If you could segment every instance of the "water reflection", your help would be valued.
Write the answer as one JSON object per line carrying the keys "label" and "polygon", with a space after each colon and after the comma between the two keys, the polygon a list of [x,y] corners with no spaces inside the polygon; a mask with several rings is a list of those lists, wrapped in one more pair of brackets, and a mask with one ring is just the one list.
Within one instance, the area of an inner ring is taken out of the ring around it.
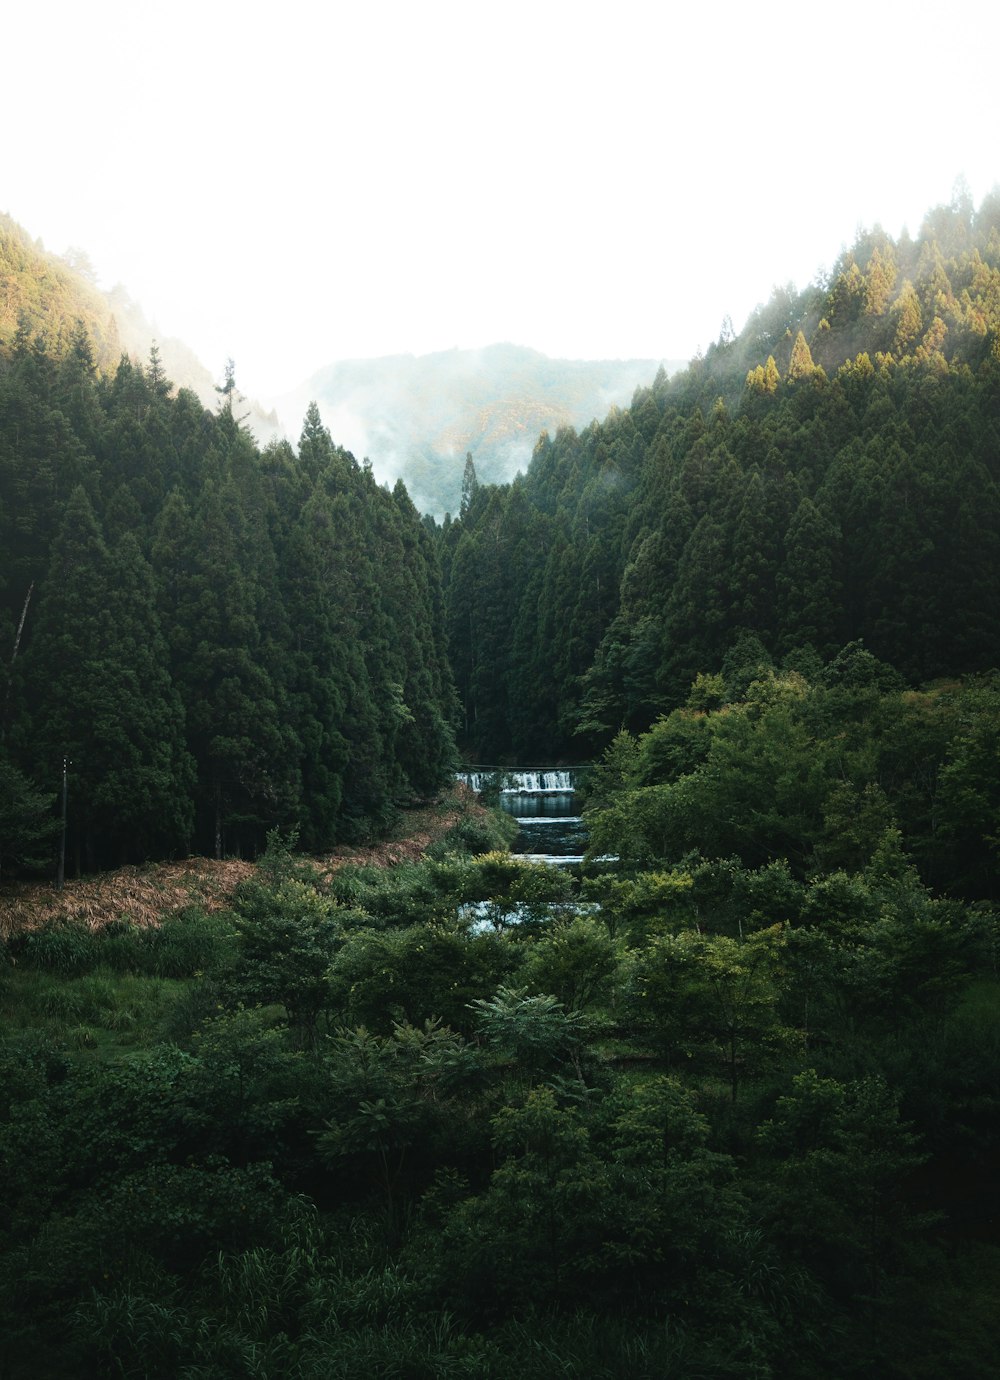
{"label": "water reflection", "polygon": [[500,807],[519,821],[519,833],[512,846],[512,851],[530,860],[565,865],[582,860],[587,844],[587,833],[581,814],[581,799],[575,792],[558,790],[536,791],[503,792],[500,797]]}

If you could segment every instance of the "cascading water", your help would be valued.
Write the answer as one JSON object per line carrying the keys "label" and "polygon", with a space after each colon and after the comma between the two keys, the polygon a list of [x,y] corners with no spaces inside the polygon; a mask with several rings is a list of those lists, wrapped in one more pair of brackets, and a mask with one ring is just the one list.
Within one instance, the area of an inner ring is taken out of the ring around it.
{"label": "cascading water", "polygon": [[511,851],[530,860],[564,866],[581,862],[586,848],[586,831],[581,815],[581,800],[575,788],[581,774],[579,769],[534,768],[509,772],[502,769],[466,771],[458,774],[458,779],[477,792],[500,783],[499,807],[517,819],[520,831]]}
{"label": "cascading water", "polygon": [[458,772],[457,779],[478,793],[501,780],[500,795],[556,793],[573,794],[576,775],[580,774],[573,769],[553,769],[543,768],[520,771],[510,771],[500,768]]}

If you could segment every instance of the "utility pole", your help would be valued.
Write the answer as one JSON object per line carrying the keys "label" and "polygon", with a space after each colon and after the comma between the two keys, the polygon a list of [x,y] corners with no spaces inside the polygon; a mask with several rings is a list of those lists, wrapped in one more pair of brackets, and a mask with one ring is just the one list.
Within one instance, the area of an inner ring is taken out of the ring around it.
{"label": "utility pole", "polygon": [[60,845],[56,884],[57,889],[61,890],[64,884],[65,868],[65,855],[67,824],[68,772],[68,758],[64,756],[62,774],[62,821]]}

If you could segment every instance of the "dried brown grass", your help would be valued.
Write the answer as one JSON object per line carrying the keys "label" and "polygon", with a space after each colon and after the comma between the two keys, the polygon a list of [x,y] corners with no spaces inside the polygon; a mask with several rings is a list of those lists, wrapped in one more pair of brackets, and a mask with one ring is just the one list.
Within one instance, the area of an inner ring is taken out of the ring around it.
{"label": "dried brown grass", "polygon": [[210,911],[223,907],[236,885],[254,872],[254,864],[245,861],[192,858],[177,862],[152,864],[141,867],[129,866],[93,877],[67,881],[61,892],[52,885],[16,883],[5,886],[0,897],[0,936],[36,928],[54,920],[80,924],[96,930],[116,920],[126,919],[141,927],[159,924],[164,914],[194,903]]}
{"label": "dried brown grass", "polygon": [[[248,861],[190,858],[182,861],[126,867],[94,877],[68,881],[60,892],[51,884],[7,882],[0,890],[0,938],[37,928],[55,920],[82,924],[95,931],[123,918],[140,927],[157,925],[166,914],[193,903],[211,911],[225,907],[238,884],[253,875],[257,866]],[[320,876],[329,875],[344,865],[387,867],[420,859],[427,847],[465,816],[484,813],[467,787],[459,787],[444,808],[437,804],[407,811],[398,837],[363,847],[342,846],[314,859]]]}

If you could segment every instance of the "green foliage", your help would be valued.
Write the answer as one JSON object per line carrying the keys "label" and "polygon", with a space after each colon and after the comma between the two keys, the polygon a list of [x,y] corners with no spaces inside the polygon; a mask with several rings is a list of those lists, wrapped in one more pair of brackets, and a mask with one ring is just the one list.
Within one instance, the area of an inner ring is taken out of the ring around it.
{"label": "green foliage", "polygon": [[41,868],[54,852],[58,824],[51,813],[56,796],[39,791],[9,760],[0,743],[0,866],[8,871],[13,867],[31,871]]}
{"label": "green foliage", "polygon": [[375,1036],[362,1026],[335,1037],[325,1052],[323,1073],[328,1105],[334,1112],[317,1138],[317,1149],[325,1162],[342,1170],[355,1168],[376,1186],[382,1199],[389,1240],[395,1238],[397,1200],[404,1183],[404,1169],[410,1177],[421,1170],[413,1168],[412,1159],[453,1147],[468,1110],[462,1103],[479,1081],[479,1060],[476,1050],[447,1027],[432,1019],[420,1027],[398,1023],[389,1035]]}
{"label": "green foliage", "polygon": [[661,1050],[669,1063],[710,1053],[721,1061],[728,1079],[732,1101],[736,1102],[741,1081],[751,1061],[763,1064],[781,1050],[787,1039],[778,1022],[776,972],[783,941],[779,929],[761,931],[740,942],[727,936],[706,936],[690,931],[654,937],[646,947],[632,952],[626,960],[623,996],[629,1013],[641,1032]]}
{"label": "green foliage", "polygon": [[585,881],[585,895],[595,897],[601,919],[612,937],[622,934],[640,941],[649,935],[688,921],[691,915],[688,895],[693,883],[691,875],[682,869],[668,872],[643,871],[632,877],[620,879],[610,875],[599,875]]}
{"label": "green foliage", "polygon": [[327,980],[330,1008],[340,1023],[387,1034],[400,1020],[419,1024],[436,1017],[457,1030],[468,1028],[467,1004],[491,990],[508,975],[516,958],[502,938],[491,933],[467,937],[462,929],[432,924],[415,924],[404,930],[360,931],[348,936],[331,964]]}
{"label": "green foliage", "polygon": [[485,817],[463,817],[438,841],[428,849],[428,856],[442,859],[452,854],[473,856],[509,847],[516,833],[516,822],[510,815],[497,811]]}
{"label": "green foliage", "polygon": [[500,987],[492,998],[481,998],[472,1004],[477,1026],[488,1046],[530,1071],[548,1069],[573,1056],[581,1041],[584,1029],[583,1019],[580,1011],[566,1011],[561,1001],[553,995],[531,996],[522,989]]}
{"label": "green foliage", "polygon": [[148,970],[158,976],[168,978],[190,978],[201,972],[212,972],[228,967],[235,944],[236,936],[230,915],[225,912],[207,913],[197,906],[188,906],[167,916],[160,925],[141,933],[148,956]]}
{"label": "green foliage", "polygon": [[326,973],[344,941],[336,903],[307,882],[281,874],[276,882],[268,882],[266,873],[240,884],[232,898],[237,944],[233,967],[223,975],[224,989],[231,1001],[259,1004],[281,1003],[285,1009],[290,1023],[307,1043],[315,1040],[318,1020],[331,1004]]}
{"label": "green foliage", "polygon": [[529,990],[555,996],[568,1012],[582,1011],[606,999],[617,964],[617,954],[606,927],[596,918],[583,915],[568,921],[556,922],[532,947],[519,975]]}
{"label": "green foliage", "polygon": [[272,1015],[260,1009],[239,1008],[232,1012],[217,1012],[194,1032],[189,1045],[196,1059],[185,1088],[185,1121],[203,1147],[224,1155],[239,1166],[274,1156],[281,1134],[296,1111],[298,1075],[301,1056],[289,1050],[282,1030],[276,1025]]}
{"label": "green foliage", "polygon": [[67,977],[89,971],[96,965],[100,941],[98,936],[84,924],[64,924],[54,923],[27,934],[23,947],[24,961],[30,966]]}
{"label": "green foliage", "polygon": [[899,1115],[898,1100],[878,1077],[844,1084],[807,1070],[794,1078],[791,1092],[778,1100],[775,1117],[761,1125],[759,1139],[776,1161],[770,1210],[791,1248],[824,1276],[837,1301],[851,1300],[872,1310],[871,1335],[857,1337],[856,1344],[877,1348],[878,1319],[885,1307],[884,1284],[896,1253],[905,1251],[930,1222],[909,1210],[902,1191],[906,1176],[922,1162],[917,1137]]}

